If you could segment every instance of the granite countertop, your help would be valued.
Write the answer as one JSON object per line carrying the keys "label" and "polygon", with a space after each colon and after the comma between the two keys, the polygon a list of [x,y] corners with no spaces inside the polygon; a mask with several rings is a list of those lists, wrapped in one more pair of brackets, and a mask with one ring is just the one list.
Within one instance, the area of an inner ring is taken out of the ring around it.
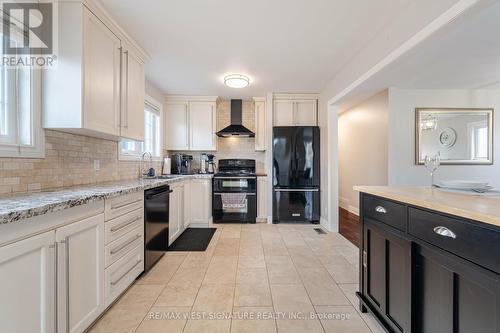
{"label": "granite countertop", "polygon": [[166,179],[141,179],[122,181],[100,183],[82,186],[69,187],[34,193],[0,196],[0,225],[19,221],[25,219],[85,204],[91,202],[114,197],[130,193],[173,183],[188,179],[197,178],[213,178],[212,174],[196,174],[192,175],[181,175],[177,176],[173,175]]}
{"label": "granite countertop", "polygon": [[436,188],[426,187],[409,187],[387,186],[355,186],[354,190],[417,206],[473,220],[500,227],[500,196],[486,196],[478,194],[464,194],[447,192]]}

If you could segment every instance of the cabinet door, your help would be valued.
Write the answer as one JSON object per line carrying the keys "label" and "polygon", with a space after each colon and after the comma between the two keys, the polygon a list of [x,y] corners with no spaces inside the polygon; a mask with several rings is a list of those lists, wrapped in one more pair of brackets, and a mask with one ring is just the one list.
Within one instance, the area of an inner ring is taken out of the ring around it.
{"label": "cabinet door", "polygon": [[167,150],[188,150],[189,148],[189,108],[188,102],[171,102],[166,105],[165,114],[165,122],[164,126],[165,130],[165,146]]}
{"label": "cabinet door", "polygon": [[184,182],[184,203],[183,208],[184,206],[184,229],[188,228],[190,224],[191,220],[191,207],[190,203],[191,199],[191,180],[188,180]]}
{"label": "cabinet door", "polygon": [[262,220],[267,220],[268,213],[267,212],[267,177],[258,177],[257,180],[257,219]]}
{"label": "cabinet door", "polygon": [[391,227],[385,226],[380,223],[365,219],[364,222],[364,251],[366,251],[366,261],[363,265],[363,291],[364,295],[368,300],[385,318],[394,331],[405,332],[410,332],[411,286],[410,287],[411,266],[411,243],[407,240],[403,238],[394,230]]}
{"label": "cabinet door", "polygon": [[189,126],[190,134],[190,150],[216,150],[216,102],[189,102],[189,118],[190,128]]}
{"label": "cabinet door", "polygon": [[144,65],[141,59],[129,48],[124,44],[122,52],[122,81],[121,94],[122,98],[121,119],[121,136],[130,139],[140,141],[144,141],[144,108],[145,82]]}
{"label": "cabinet door", "polygon": [[295,100],[295,106],[294,121],[296,126],[317,126],[317,100]]}
{"label": "cabinet door", "polygon": [[208,226],[211,218],[212,205],[211,190],[211,179],[193,179],[191,185],[191,197],[190,201],[191,209],[191,224],[200,224]]}
{"label": "cabinet door", "polygon": [[273,117],[273,126],[295,126],[294,119],[294,100],[274,100]]}
{"label": "cabinet door", "polygon": [[180,227],[181,221],[179,220],[180,214],[181,196],[180,198],[181,192],[179,184],[174,185],[176,186],[171,186],[172,193],[170,194],[169,207],[169,229],[168,233],[169,241],[169,246],[173,243],[177,237],[180,231]]}
{"label": "cabinet door", "polygon": [[50,231],[0,248],[0,332],[35,332],[46,333],[55,332],[55,288],[56,284],[55,269],[55,251],[54,247],[55,233]]}
{"label": "cabinet door", "polygon": [[445,333],[464,332],[500,333],[500,280],[496,274],[443,251],[437,251],[421,246],[416,246],[414,258],[414,294],[415,332],[441,332]]}
{"label": "cabinet door", "polygon": [[266,116],[265,101],[256,101],[255,104],[255,151],[266,151]]}
{"label": "cabinet door", "polygon": [[56,240],[58,245],[57,272],[58,287],[57,292],[58,332],[64,332],[73,333],[82,332],[101,314],[105,307],[104,302],[104,271],[105,267],[104,258],[104,213],[99,215],[56,229]]}
{"label": "cabinet door", "polygon": [[92,130],[111,135],[120,135],[120,61],[121,54],[120,51],[121,46],[120,41],[116,35],[110,30],[94,15],[85,8],[84,35],[84,84],[83,127]]}

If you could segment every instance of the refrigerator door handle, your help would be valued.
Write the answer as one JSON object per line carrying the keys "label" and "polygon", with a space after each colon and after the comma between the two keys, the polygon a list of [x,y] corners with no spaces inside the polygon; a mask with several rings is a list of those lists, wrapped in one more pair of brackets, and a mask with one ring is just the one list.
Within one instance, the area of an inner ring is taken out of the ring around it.
{"label": "refrigerator door handle", "polygon": [[275,188],[274,191],[277,192],[319,192],[319,189],[285,189]]}

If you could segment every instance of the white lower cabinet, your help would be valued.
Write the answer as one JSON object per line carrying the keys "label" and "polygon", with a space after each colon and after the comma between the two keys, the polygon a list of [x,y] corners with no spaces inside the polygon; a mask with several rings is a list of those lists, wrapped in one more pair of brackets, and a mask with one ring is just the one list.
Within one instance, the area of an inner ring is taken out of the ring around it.
{"label": "white lower cabinet", "polygon": [[211,189],[212,178],[196,178],[181,181],[170,185],[170,189],[173,191],[170,195],[169,212],[169,246],[189,227],[208,227],[211,221],[212,216]]}
{"label": "white lower cabinet", "polygon": [[105,285],[106,293],[105,297],[106,301],[106,306],[109,306],[127,287],[131,285],[138,275],[142,273],[144,269],[144,247],[142,243],[126,254],[106,269]]}
{"label": "white lower cabinet", "polygon": [[180,235],[184,230],[184,217],[185,213],[184,206],[185,199],[184,194],[184,181],[170,185],[170,189],[173,191],[170,195],[169,210],[169,224],[168,245],[170,246]]}
{"label": "white lower cabinet", "polygon": [[56,284],[55,267],[55,251],[54,247],[55,237],[55,231],[50,231],[45,233],[16,242],[12,244],[0,247],[0,332],[34,332],[47,333],[54,332],[56,323],[55,310],[55,288]]}
{"label": "white lower cabinet", "polygon": [[102,312],[105,308],[104,291],[104,214],[100,214],[75,223],[56,229],[57,255],[57,314],[58,332],[76,333],[84,331]]}
{"label": "white lower cabinet", "polygon": [[267,221],[268,214],[267,207],[267,177],[263,176],[257,178],[257,220],[261,222],[263,221]]}
{"label": "white lower cabinet", "polygon": [[184,205],[183,203],[184,211],[184,217],[183,221],[184,225],[183,228],[184,230],[189,227],[189,226],[191,222],[191,209],[190,205],[191,199],[191,180],[188,180],[184,182]]}
{"label": "white lower cabinet", "polygon": [[191,195],[190,199],[191,217],[191,225],[193,226],[208,227],[211,222],[212,216],[212,179],[208,178],[200,178],[198,179],[193,179],[191,182]]}

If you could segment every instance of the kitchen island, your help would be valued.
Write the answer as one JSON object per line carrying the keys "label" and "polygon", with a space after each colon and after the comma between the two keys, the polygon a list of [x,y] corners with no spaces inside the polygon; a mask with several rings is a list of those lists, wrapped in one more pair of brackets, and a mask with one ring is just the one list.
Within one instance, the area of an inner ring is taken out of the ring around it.
{"label": "kitchen island", "polygon": [[360,192],[360,285],[358,294],[362,311],[371,311],[388,332],[500,332],[500,197],[451,193],[428,187],[408,187],[360,186],[353,188]]}

